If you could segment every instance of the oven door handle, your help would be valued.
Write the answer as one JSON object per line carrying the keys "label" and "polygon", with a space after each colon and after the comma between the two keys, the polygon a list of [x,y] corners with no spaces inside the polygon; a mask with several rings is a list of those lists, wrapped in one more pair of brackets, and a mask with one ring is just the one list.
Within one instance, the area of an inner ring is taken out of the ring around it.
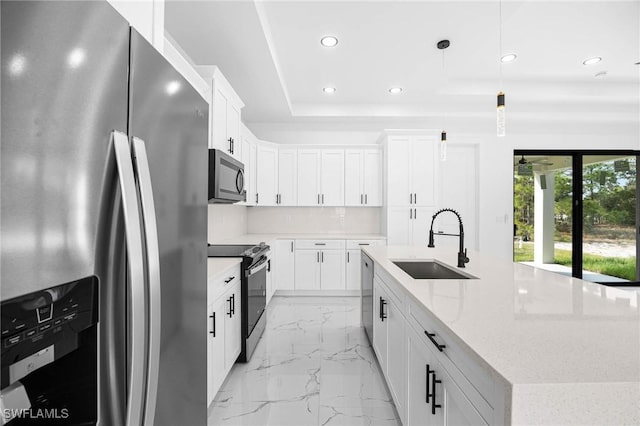
{"label": "oven door handle", "polygon": [[259,271],[267,267],[267,258],[265,257],[259,262],[254,266],[247,270],[245,274],[246,277],[249,277],[253,275]]}

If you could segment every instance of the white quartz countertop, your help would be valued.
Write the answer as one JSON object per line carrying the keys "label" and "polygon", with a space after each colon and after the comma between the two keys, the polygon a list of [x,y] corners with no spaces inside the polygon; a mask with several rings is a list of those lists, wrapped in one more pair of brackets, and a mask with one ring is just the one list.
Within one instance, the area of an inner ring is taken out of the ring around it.
{"label": "white quartz countertop", "polygon": [[604,286],[469,251],[470,261],[464,271],[479,278],[466,280],[415,280],[391,262],[395,260],[435,259],[455,268],[458,249],[399,246],[369,246],[362,249],[374,260],[376,267],[382,267],[404,288],[406,295],[421,304],[434,315],[436,319],[458,338],[463,347],[510,384],[553,384],[556,392],[570,392],[572,388],[562,388],[567,384],[581,384],[584,392],[599,389],[597,384],[608,383],[619,398],[635,399],[638,409],[634,418],[640,419],[640,319],[637,293]]}
{"label": "white quartz countertop", "polygon": [[241,264],[242,258],[223,258],[209,257],[207,261],[207,273],[208,283],[219,278],[228,270],[232,267]]}
{"label": "white quartz countertop", "polygon": [[239,236],[230,238],[226,238],[219,241],[209,242],[212,244],[257,244],[261,242],[269,243],[279,239],[328,239],[351,240],[386,239],[385,235],[377,234],[312,234],[293,234],[283,233],[281,234],[246,234]]}

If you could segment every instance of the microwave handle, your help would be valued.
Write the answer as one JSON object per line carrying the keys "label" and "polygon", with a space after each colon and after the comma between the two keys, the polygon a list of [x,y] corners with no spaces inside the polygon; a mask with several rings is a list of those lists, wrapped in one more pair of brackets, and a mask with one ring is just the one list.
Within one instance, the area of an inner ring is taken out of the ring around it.
{"label": "microwave handle", "polygon": [[236,188],[239,194],[243,194],[242,193],[244,189],[244,171],[241,169],[239,169],[238,172],[236,179]]}

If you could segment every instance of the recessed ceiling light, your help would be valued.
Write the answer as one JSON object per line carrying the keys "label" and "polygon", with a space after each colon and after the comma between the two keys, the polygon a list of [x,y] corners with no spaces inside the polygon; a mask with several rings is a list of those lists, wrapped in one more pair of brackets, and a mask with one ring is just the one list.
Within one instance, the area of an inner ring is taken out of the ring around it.
{"label": "recessed ceiling light", "polygon": [[337,88],[331,87],[325,87],[324,89],[323,87],[323,92],[330,94],[335,93],[336,89]]}
{"label": "recessed ceiling light", "polygon": [[393,94],[398,94],[402,92],[404,90],[400,87],[393,87],[389,89],[389,92]]}
{"label": "recessed ceiling light", "polygon": [[501,57],[501,62],[504,63],[508,63],[516,61],[517,55],[513,53],[510,54],[507,54]]}
{"label": "recessed ceiling light", "polygon": [[635,62],[635,65],[640,65],[640,61],[636,61],[638,62]]}
{"label": "recessed ceiling light", "polygon": [[600,62],[603,59],[600,57],[591,57],[593,58],[588,58],[583,61],[583,65],[592,65]]}
{"label": "recessed ceiling light", "polygon": [[327,47],[333,47],[337,45],[338,43],[338,39],[334,36],[325,36],[320,41],[322,46]]}
{"label": "recessed ceiling light", "polygon": [[593,76],[596,78],[602,78],[606,76],[607,76],[607,71],[601,71],[597,73]]}

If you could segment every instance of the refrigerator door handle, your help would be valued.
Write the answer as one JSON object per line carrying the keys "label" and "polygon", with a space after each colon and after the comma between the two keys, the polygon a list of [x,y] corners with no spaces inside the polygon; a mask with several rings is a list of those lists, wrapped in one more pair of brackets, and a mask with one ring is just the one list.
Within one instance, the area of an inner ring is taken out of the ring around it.
{"label": "refrigerator door handle", "polygon": [[128,389],[125,425],[130,426],[136,426],[142,424],[145,377],[145,364],[146,360],[145,351],[145,301],[144,264],[142,240],[142,232],[132,158],[128,138],[124,133],[113,131],[111,137],[115,155],[119,184],[122,196],[122,207],[124,219],[127,258],[131,290],[130,301],[131,307],[129,320],[131,336],[130,340],[131,359],[130,372],[127,385]]}
{"label": "refrigerator door handle", "polygon": [[135,166],[140,196],[146,252],[146,257],[148,284],[148,353],[146,398],[144,408],[144,424],[153,426],[156,408],[157,391],[158,385],[160,348],[161,304],[160,260],[155,207],[149,165],[145,143],[142,139],[133,136],[132,141]]}

